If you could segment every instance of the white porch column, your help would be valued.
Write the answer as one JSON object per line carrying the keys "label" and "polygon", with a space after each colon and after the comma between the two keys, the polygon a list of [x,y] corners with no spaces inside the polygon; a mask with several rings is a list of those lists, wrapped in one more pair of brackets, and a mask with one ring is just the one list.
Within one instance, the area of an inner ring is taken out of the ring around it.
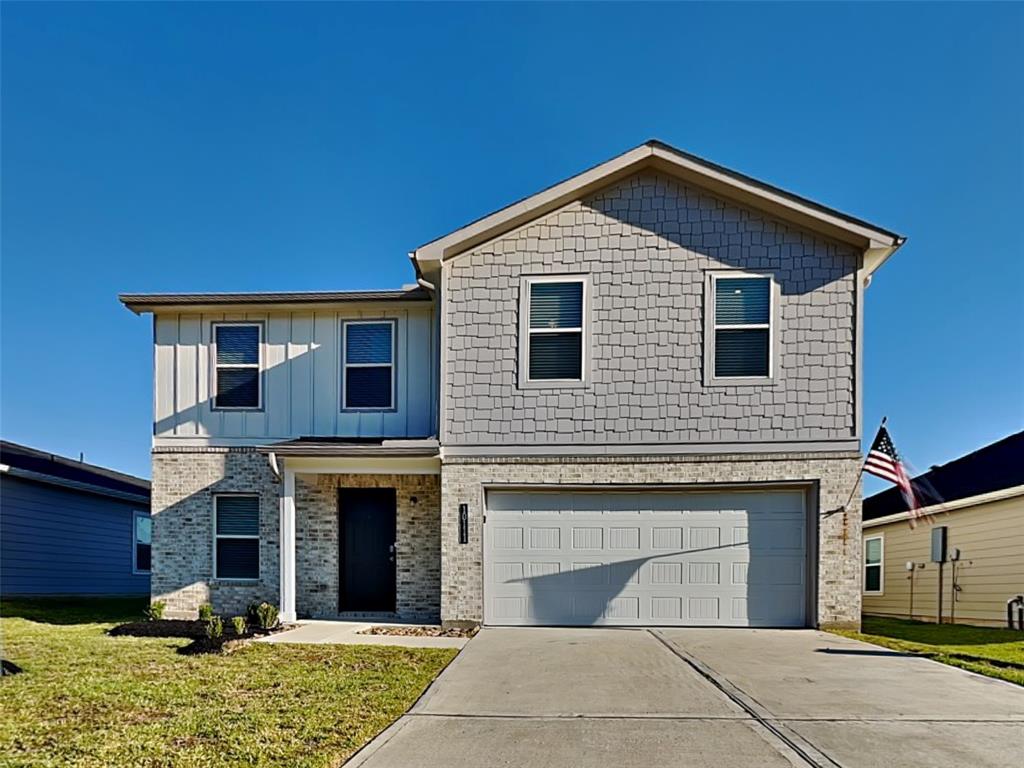
{"label": "white porch column", "polygon": [[280,592],[279,617],[281,621],[296,621],[296,569],[295,544],[295,470],[287,468],[287,461],[285,461],[285,470],[283,476],[283,490],[280,502],[280,526],[279,530],[280,546]]}

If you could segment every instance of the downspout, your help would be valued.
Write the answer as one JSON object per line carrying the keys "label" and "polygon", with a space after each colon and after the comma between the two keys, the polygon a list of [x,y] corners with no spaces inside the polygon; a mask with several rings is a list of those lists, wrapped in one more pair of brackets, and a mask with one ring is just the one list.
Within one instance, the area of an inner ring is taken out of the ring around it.
{"label": "downspout", "polygon": [[281,480],[281,473],[277,459],[276,453],[270,452],[268,456],[270,467],[276,479],[279,481]]}

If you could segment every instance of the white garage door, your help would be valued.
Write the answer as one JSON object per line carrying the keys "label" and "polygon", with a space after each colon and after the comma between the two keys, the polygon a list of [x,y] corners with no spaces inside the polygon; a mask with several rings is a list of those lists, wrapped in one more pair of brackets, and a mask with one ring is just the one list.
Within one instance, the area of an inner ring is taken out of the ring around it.
{"label": "white garage door", "polygon": [[806,511],[802,490],[703,492],[552,492],[491,490],[487,495],[487,513],[484,527],[485,623],[496,625],[633,625],[806,626]]}

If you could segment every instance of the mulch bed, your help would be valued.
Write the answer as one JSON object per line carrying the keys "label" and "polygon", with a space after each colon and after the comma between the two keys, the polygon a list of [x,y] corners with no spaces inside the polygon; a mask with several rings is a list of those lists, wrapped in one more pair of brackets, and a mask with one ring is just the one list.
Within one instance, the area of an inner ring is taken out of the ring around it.
{"label": "mulch bed", "polygon": [[270,629],[264,629],[257,627],[249,627],[244,635],[238,636],[229,622],[224,623],[223,635],[219,638],[212,640],[206,636],[206,623],[200,620],[180,620],[163,619],[159,620],[131,622],[115,626],[107,633],[113,636],[185,638],[192,639],[192,643],[179,649],[179,653],[190,655],[203,653],[230,652],[245,644],[248,640],[277,633],[292,627],[282,624]]}
{"label": "mulch bed", "polygon": [[475,627],[469,629],[451,628],[446,629],[438,626],[373,626],[359,632],[359,634],[401,636],[432,637],[455,638],[471,638],[478,632],[479,628]]}

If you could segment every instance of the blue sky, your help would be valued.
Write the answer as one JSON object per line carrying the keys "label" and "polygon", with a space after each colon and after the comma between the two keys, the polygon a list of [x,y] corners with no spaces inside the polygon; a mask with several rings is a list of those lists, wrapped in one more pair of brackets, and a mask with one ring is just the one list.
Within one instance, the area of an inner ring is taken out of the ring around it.
{"label": "blue sky", "polygon": [[886,413],[898,448],[921,470],[1021,428],[1024,421],[1024,228],[1024,5],[478,5],[2,4],[2,214],[0,428],[4,437],[148,476],[151,411],[151,327],[116,303],[118,291],[391,288],[411,280],[407,251],[480,215],[654,137],[910,236],[907,245],[877,276],[866,297],[865,433]]}

